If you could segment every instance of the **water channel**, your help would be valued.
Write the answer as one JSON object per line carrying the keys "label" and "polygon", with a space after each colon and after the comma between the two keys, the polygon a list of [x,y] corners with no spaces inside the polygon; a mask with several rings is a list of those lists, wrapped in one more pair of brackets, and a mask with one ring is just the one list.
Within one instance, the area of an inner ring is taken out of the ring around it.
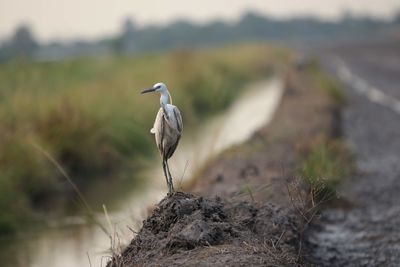
{"label": "water channel", "polygon": [[[270,121],[280,101],[283,91],[283,81],[279,76],[248,85],[241,96],[224,112],[206,121],[196,129],[185,130],[180,145],[170,163],[175,180],[175,188],[179,188],[181,184],[189,180],[195,171],[211,157],[231,146],[245,141],[259,128]],[[57,222],[55,222],[42,231],[31,233],[25,233],[5,247],[0,254],[1,266],[30,267],[78,267],[91,266],[96,267],[105,266],[108,258],[111,242],[109,237],[98,226],[87,224],[84,218],[78,217],[69,217]],[[141,190],[137,190],[121,202],[121,206],[109,214],[109,221],[103,213],[98,215],[100,221],[112,232],[114,245],[127,244],[134,235],[134,231],[139,229],[142,221],[147,215],[149,208],[160,200],[166,195],[167,189],[159,159],[155,159],[153,167],[140,173],[148,180]]]}

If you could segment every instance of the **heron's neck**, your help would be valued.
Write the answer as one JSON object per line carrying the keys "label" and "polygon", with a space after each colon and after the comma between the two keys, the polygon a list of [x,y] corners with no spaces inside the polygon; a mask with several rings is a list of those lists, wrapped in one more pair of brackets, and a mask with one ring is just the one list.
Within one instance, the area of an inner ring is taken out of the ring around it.
{"label": "heron's neck", "polygon": [[160,105],[163,107],[168,104],[170,104],[170,96],[168,91],[162,91],[161,94],[160,101]]}

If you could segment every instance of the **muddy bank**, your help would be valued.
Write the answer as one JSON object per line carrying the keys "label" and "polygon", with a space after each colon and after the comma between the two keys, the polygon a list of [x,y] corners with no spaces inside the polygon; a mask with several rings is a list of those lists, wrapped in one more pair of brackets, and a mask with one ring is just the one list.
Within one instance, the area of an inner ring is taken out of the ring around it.
{"label": "muddy bank", "polygon": [[217,198],[205,198],[179,192],[165,198],[159,203],[151,216],[144,221],[142,228],[136,237],[121,255],[115,258],[109,266],[171,266],[175,265],[193,266],[197,265],[206,266],[242,266],[250,264],[252,266],[281,265],[294,265],[297,260],[296,255],[298,240],[298,218],[289,211],[270,204],[258,204],[246,202],[231,202]]}
{"label": "muddy bank", "polygon": [[298,176],[303,164],[303,159],[316,140],[332,138],[337,135],[338,115],[337,105],[328,95],[316,85],[310,73],[290,70],[287,75],[285,90],[282,101],[272,122],[255,133],[247,142],[229,149],[209,162],[197,176],[194,183],[185,188],[194,194],[178,193],[164,199],[158,204],[151,216],[144,221],[142,228],[126,249],[119,255],[115,255],[109,266],[248,266],[293,266],[308,265],[303,261],[302,234],[307,225],[307,213],[301,213],[308,209],[308,185],[299,182]]}

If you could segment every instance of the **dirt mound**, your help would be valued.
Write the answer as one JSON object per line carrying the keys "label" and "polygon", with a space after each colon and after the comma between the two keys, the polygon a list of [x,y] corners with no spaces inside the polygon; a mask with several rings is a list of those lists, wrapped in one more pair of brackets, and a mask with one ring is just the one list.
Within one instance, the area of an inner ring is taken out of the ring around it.
{"label": "dirt mound", "polygon": [[294,265],[297,260],[297,247],[299,239],[297,218],[288,210],[282,209],[270,204],[257,205],[252,203],[242,202],[231,203],[218,198],[206,198],[178,192],[165,198],[159,203],[151,216],[144,221],[142,228],[136,237],[121,255],[115,256],[108,265],[109,267],[120,266],[232,266],[250,265],[254,266],[277,265]]}

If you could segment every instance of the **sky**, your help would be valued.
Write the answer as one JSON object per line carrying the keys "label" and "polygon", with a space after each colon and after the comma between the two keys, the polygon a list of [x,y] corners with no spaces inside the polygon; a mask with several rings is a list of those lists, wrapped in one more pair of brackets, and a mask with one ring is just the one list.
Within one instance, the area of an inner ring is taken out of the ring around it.
{"label": "sky", "polygon": [[121,26],[122,21],[130,15],[139,26],[151,24],[164,24],[177,19],[188,19],[198,23],[203,23],[218,18],[233,21],[237,20],[242,13],[248,10],[252,10],[279,18],[284,18],[302,15],[310,15],[330,20],[338,19],[345,9],[356,15],[368,15],[379,17],[388,18],[400,9],[400,0],[394,0],[222,0],[203,0],[199,1],[181,0],[163,0],[159,1],[151,0],[0,0],[0,40],[9,36],[14,30],[16,26],[22,23],[29,23],[32,27],[35,36],[42,41],[48,41],[56,38],[66,40],[74,38],[82,38],[89,39],[117,33]]}

